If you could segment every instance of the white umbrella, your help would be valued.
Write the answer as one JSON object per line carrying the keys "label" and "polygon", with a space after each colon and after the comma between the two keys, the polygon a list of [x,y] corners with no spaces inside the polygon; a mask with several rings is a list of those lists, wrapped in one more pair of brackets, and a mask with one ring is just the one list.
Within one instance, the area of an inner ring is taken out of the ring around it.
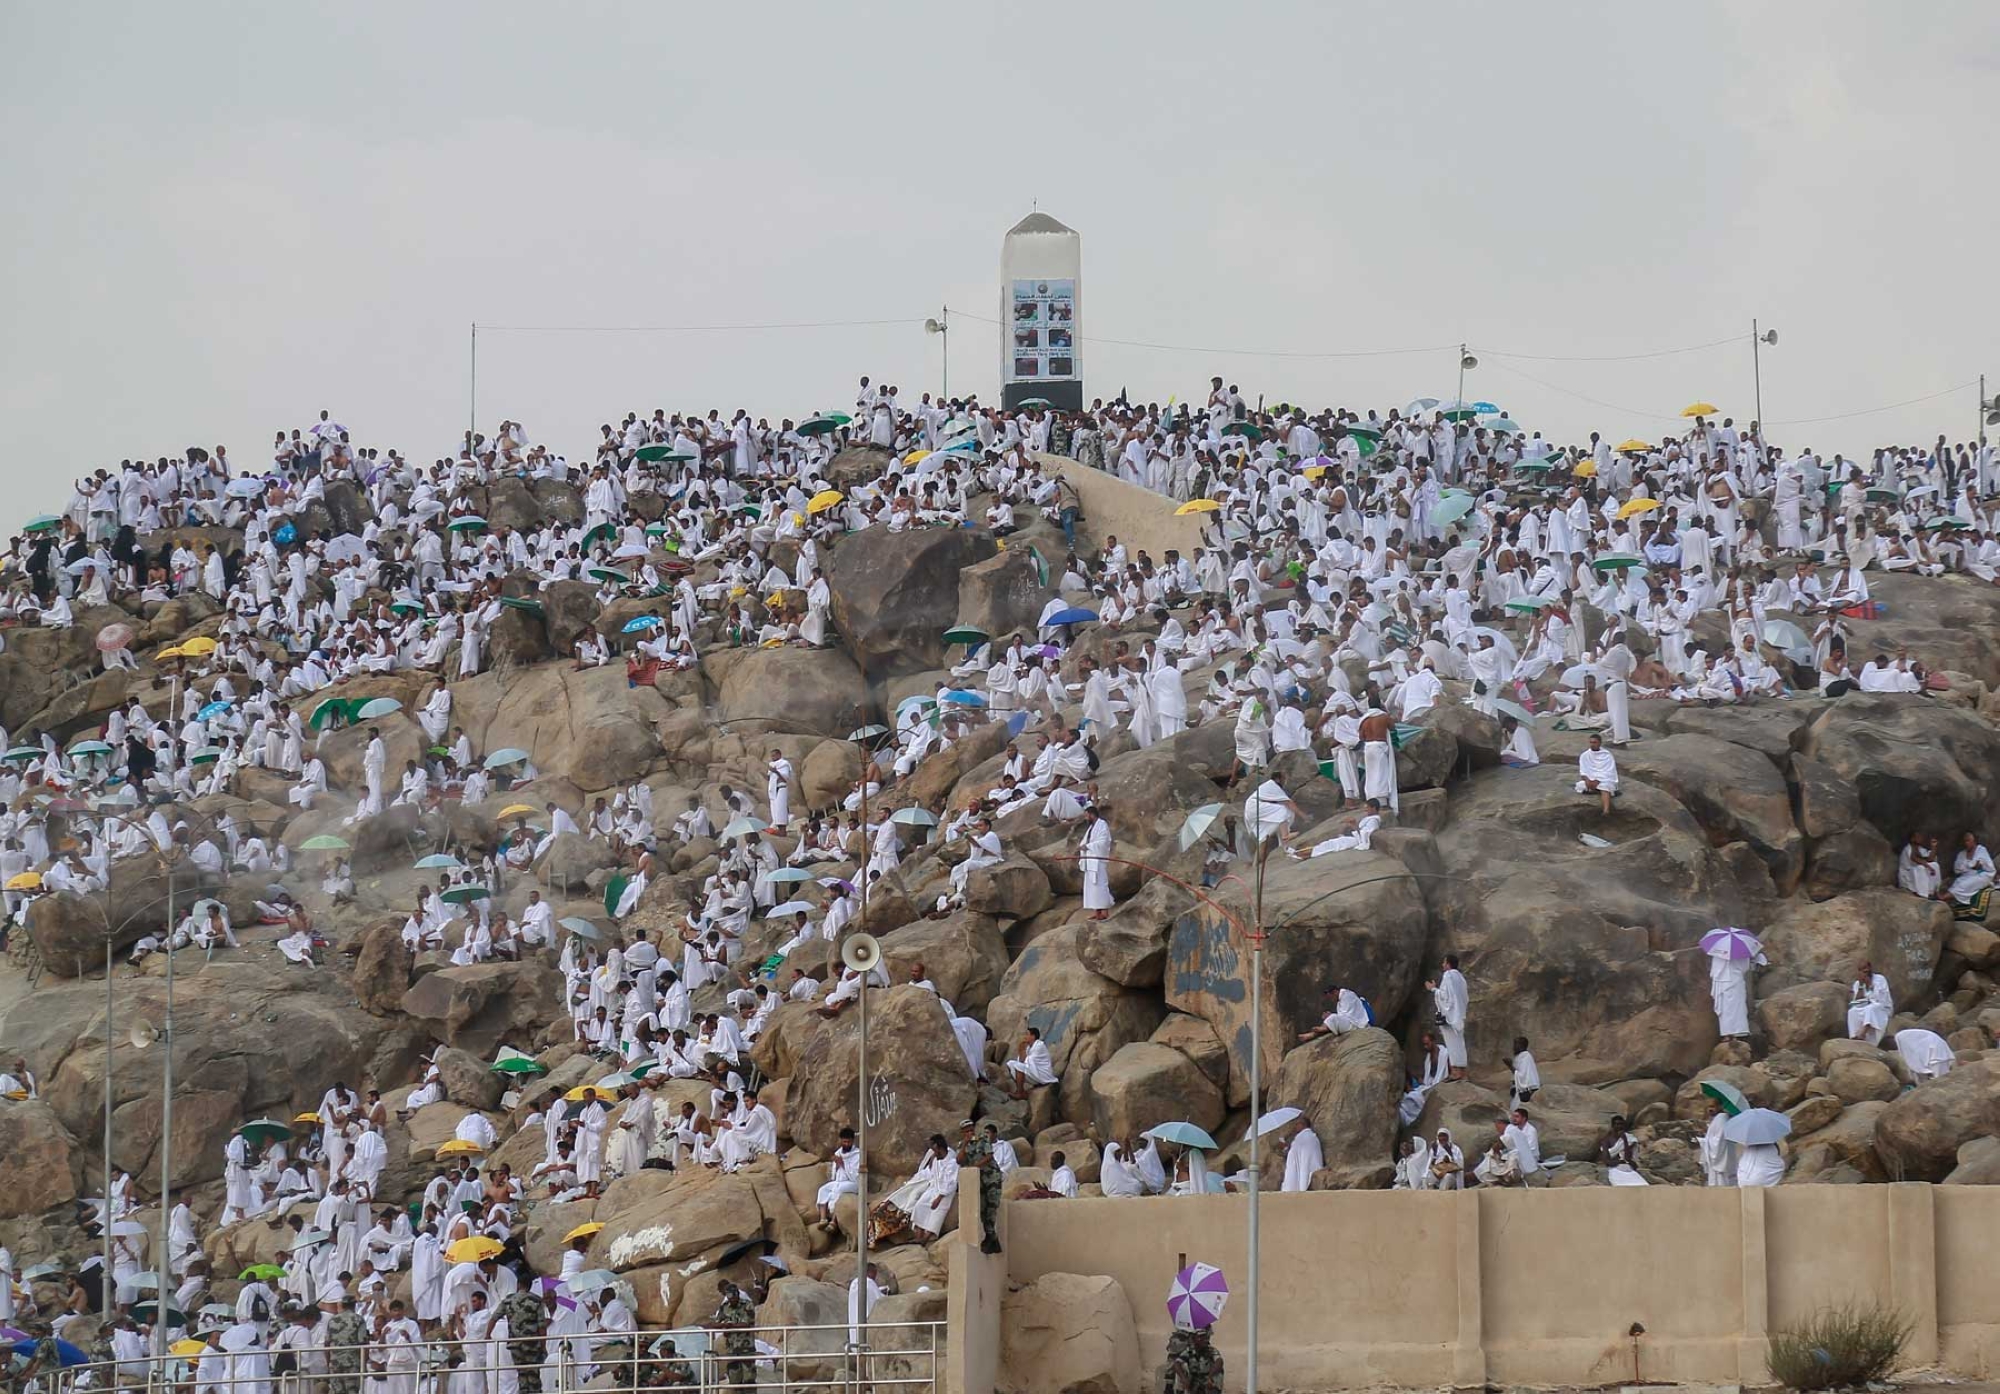
{"label": "white umbrella", "polygon": [[1784,1114],[1764,1108],[1752,1108],[1725,1120],[1723,1130],[1726,1140],[1745,1145],[1760,1145],[1773,1144],[1788,1136],[1792,1129],[1791,1119]]}
{"label": "white umbrella", "polygon": [[245,477],[231,480],[225,489],[226,496],[241,498],[253,497],[265,493],[266,485],[264,480],[258,478]]}
{"label": "white umbrella", "polygon": [[742,815],[733,820],[722,830],[720,837],[725,840],[737,837],[766,831],[770,825],[764,820],[753,815]]}
{"label": "white umbrella", "polygon": [[934,827],[939,822],[935,815],[924,809],[912,806],[897,810],[891,817],[892,822],[906,826]]}
{"label": "white umbrella", "polygon": [[1260,1137],[1265,1136],[1304,1116],[1300,1108],[1287,1106],[1270,1111],[1257,1121],[1256,1135]]}
{"label": "white umbrella", "polygon": [[1202,806],[1191,812],[1182,825],[1179,835],[1179,845],[1182,850],[1189,848],[1209,830],[1222,815],[1223,807],[1219,802]]}
{"label": "white umbrella", "polygon": [[643,544],[635,543],[627,543],[622,545],[613,552],[613,558],[643,558],[649,555],[650,549]]}
{"label": "white umbrella", "polygon": [[802,900],[791,900],[774,906],[764,914],[767,919],[802,913],[810,913],[815,907],[809,902]]}

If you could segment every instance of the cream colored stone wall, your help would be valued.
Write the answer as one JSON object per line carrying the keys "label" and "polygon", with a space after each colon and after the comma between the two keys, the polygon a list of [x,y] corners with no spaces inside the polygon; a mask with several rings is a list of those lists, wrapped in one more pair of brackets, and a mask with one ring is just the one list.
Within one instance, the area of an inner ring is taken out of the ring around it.
{"label": "cream colored stone wall", "polygon": [[1192,560],[1200,548],[1204,521],[1201,515],[1177,516],[1173,500],[1139,486],[1126,483],[1112,475],[1089,468],[1067,457],[1043,453],[1035,457],[1041,464],[1068,479],[1076,489],[1083,506],[1087,529],[1098,538],[1114,534],[1132,554],[1144,549],[1156,563],[1162,562],[1169,548]]}
{"label": "cream colored stone wall", "polygon": [[[1306,1390],[1373,1385],[1599,1385],[1638,1382],[1767,1383],[1766,1336],[1831,1301],[1877,1301],[1897,1306],[1916,1326],[1908,1363],[1941,1365],[1964,1378],[1993,1378],[2000,1362],[2000,1189],[1914,1185],[1794,1186],[1759,1190],[1652,1187],[1449,1193],[1347,1192],[1265,1195],[1261,1205],[1260,1386]],[[1155,1388],[1169,1330],[1164,1298],[1176,1268],[1197,1259],[1222,1266],[1236,1292],[1218,1329],[1232,1391],[1243,1387],[1247,1197],[1009,1202],[1004,1218],[1007,1280],[1021,1284],[1048,1272],[1107,1273],[1122,1282],[1137,1317],[1142,1361]],[[954,1329],[954,1350],[992,1351],[998,1333]],[[953,1305],[954,1325],[995,1310],[990,1302]]]}

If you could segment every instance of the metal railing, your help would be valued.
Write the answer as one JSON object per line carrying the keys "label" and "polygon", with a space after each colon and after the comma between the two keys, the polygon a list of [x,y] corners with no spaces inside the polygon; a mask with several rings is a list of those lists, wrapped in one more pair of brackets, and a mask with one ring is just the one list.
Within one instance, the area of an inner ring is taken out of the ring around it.
{"label": "metal railing", "polygon": [[[532,1386],[520,1376],[532,1371],[544,1394],[684,1388],[709,1394],[754,1390],[767,1394],[940,1393],[946,1337],[944,1321],[869,1321],[867,1351],[855,1348],[848,1323],[718,1329],[701,1326],[620,1334],[549,1334],[497,1342],[438,1339],[345,1346],[273,1347],[270,1339],[239,1352],[212,1347],[199,1356],[147,1356],[58,1367],[37,1368],[24,1387],[40,1394],[105,1394],[113,1390],[166,1394],[362,1394],[361,1379],[386,1380],[391,1394],[456,1394]],[[749,1335],[751,1352],[731,1352],[728,1337]],[[270,1338],[282,1337],[285,1325],[273,1321]]]}

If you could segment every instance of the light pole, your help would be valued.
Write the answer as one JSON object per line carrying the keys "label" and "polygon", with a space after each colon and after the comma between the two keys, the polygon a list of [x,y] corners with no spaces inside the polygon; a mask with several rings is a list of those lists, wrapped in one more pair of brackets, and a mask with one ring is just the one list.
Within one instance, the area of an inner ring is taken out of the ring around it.
{"label": "light pole", "polygon": [[1760,353],[1761,346],[1775,346],[1778,341],[1778,332],[1774,329],[1760,331],[1758,321],[1753,317],[1752,341],[1753,355],[1753,384],[1755,409],[1757,414],[1756,431],[1761,445],[1763,438],[1763,415],[1761,403],[1761,376]]}
{"label": "light pole", "polygon": [[949,371],[948,352],[949,310],[947,305],[942,307],[938,317],[927,319],[925,323],[926,333],[939,335],[941,339],[942,361],[942,397],[949,399],[948,375]]}

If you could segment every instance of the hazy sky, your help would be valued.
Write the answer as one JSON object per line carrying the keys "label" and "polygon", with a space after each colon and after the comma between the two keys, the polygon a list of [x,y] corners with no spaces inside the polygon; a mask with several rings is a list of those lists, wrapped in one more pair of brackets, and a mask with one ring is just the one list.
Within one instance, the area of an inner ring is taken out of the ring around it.
{"label": "hazy sky", "polygon": [[[0,472],[7,520],[59,503],[72,474],[220,440],[242,468],[265,462],[270,435],[330,407],[362,440],[428,459],[449,450],[466,422],[468,325],[747,325],[892,319],[871,327],[666,334],[481,332],[478,401],[482,429],[507,416],[571,453],[626,409],[746,408],[775,418],[847,402],[861,372],[915,393],[940,388],[941,346],[920,324],[941,305],[993,317],[1001,234],[1036,204],[1083,234],[1082,359],[1087,395],[1198,395],[1212,371],[1274,400],[1385,406],[1453,391],[1457,341],[1483,358],[1465,388],[1553,435],[1657,436],[1697,396],[1751,416],[1750,318],[1781,329],[1763,364],[1766,412],[1781,443],[1843,449],[1973,432],[1975,390],[1850,420],[1826,420],[1999,375],[1999,6],[1988,0],[1887,4],[789,4],[32,4],[0,3],[0,180],[9,208],[0,302]],[[951,337],[951,387],[996,393],[999,329],[961,316]],[[1728,337],[1731,344],[1672,356],[1614,359]],[[1384,357],[1299,356],[1386,347],[1433,351]],[[1105,338],[1248,352],[1161,350]]]}

